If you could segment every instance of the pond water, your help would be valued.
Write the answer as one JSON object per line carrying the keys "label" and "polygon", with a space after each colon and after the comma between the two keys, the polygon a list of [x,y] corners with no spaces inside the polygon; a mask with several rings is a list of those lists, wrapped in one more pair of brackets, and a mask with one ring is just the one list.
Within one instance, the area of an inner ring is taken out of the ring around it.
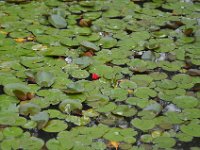
{"label": "pond water", "polygon": [[158,150],[162,149],[199,150],[200,146],[200,56],[200,29],[199,22],[200,2],[195,0],[90,0],[77,1],[73,0],[6,0],[0,2],[0,149],[5,150],[104,150]]}

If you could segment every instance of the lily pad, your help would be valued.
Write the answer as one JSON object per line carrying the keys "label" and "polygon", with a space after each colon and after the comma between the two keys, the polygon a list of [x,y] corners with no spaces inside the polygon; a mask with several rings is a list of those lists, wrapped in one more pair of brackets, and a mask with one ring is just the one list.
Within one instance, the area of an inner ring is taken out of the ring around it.
{"label": "lily pad", "polygon": [[72,77],[79,79],[83,79],[89,77],[89,73],[85,70],[74,70],[70,73]]}
{"label": "lily pad", "polygon": [[81,126],[87,125],[90,121],[90,118],[85,116],[81,117],[73,116],[67,116],[65,120],[68,122],[70,122],[76,125]]}
{"label": "lily pad", "polygon": [[137,84],[134,82],[127,80],[122,80],[119,85],[121,88],[128,89],[136,89],[137,88]]}
{"label": "lily pad", "polygon": [[109,102],[109,103],[98,108],[97,109],[96,111],[101,112],[108,112],[112,111],[117,107],[115,103],[111,102]]}
{"label": "lily pad", "polygon": [[155,139],[154,140],[153,142],[159,146],[157,147],[164,148],[169,148],[173,147],[176,143],[175,139],[168,137],[159,137]]}
{"label": "lily pad", "polygon": [[176,97],[171,101],[179,107],[182,108],[192,108],[196,107],[199,103],[199,102],[195,97],[189,96],[178,96]]}
{"label": "lily pad", "polygon": [[69,114],[74,111],[79,110],[83,109],[82,108],[82,105],[80,101],[79,100],[75,100],[74,98],[74,100],[68,99],[66,100],[64,100],[60,103],[59,108],[62,112]]}
{"label": "lily pad", "polygon": [[113,113],[120,116],[130,117],[135,115],[137,111],[135,110],[137,109],[129,107],[126,105],[121,105],[117,106],[117,108],[113,111],[111,112]]}
{"label": "lily pad", "polygon": [[42,130],[43,130],[47,132],[59,132],[64,130],[67,129],[68,126],[66,122],[59,120],[50,120],[47,124]]}
{"label": "lily pad", "polygon": [[49,87],[54,83],[55,79],[53,75],[49,72],[43,71],[41,71],[37,73],[35,79],[37,84],[41,86],[42,87]]}
{"label": "lily pad", "polygon": [[105,37],[101,39],[100,39],[99,43],[101,47],[102,46],[104,48],[110,48],[114,47],[117,43],[117,40],[111,37]]}
{"label": "lily pad", "polygon": [[141,88],[137,88],[134,93],[135,96],[139,98],[144,98],[155,97],[157,94],[155,91],[147,87],[139,87]]}
{"label": "lily pad", "polygon": [[81,45],[87,49],[91,50],[98,51],[101,49],[98,47],[93,43],[86,41],[84,41],[80,43]]}
{"label": "lily pad", "polygon": [[23,130],[21,128],[17,127],[8,127],[3,130],[3,134],[6,138],[19,137],[21,134],[22,136]]}
{"label": "lily pad", "polygon": [[45,128],[45,126],[47,123],[49,119],[49,116],[47,112],[39,112],[39,113],[35,115],[30,117],[31,119],[32,120],[38,123],[37,124],[38,129],[42,129],[44,126]]}
{"label": "lily pad", "polygon": [[67,27],[67,23],[65,19],[61,16],[57,14],[54,14],[50,15],[48,19],[49,21],[54,27],[59,28],[66,28]]}
{"label": "lily pad", "polygon": [[200,125],[199,124],[191,123],[187,125],[182,125],[180,129],[181,129],[182,132],[188,135],[195,137],[200,137],[200,132],[199,128],[200,130]]}
{"label": "lily pad", "polygon": [[26,116],[30,114],[30,115],[34,115],[40,112],[41,110],[41,109],[38,105],[31,103],[24,103],[26,104],[21,104],[19,108],[19,113]]}
{"label": "lily pad", "polygon": [[15,91],[20,91],[25,94],[26,93],[30,92],[31,91],[30,87],[24,84],[18,83],[9,83],[11,84],[6,84],[4,87],[4,91],[7,95],[14,96],[15,96],[14,90]]}
{"label": "lily pad", "polygon": [[172,89],[176,88],[177,85],[175,84],[177,83],[172,80],[164,79],[164,80],[156,82],[157,86],[164,89]]}
{"label": "lily pad", "polygon": [[85,90],[82,84],[81,84],[77,82],[73,83],[68,84],[66,89],[63,89],[64,92],[68,94],[76,94],[84,92]]}
{"label": "lily pad", "polygon": [[51,138],[53,139],[48,140],[46,143],[46,147],[50,150],[54,150],[55,149],[60,150],[64,149],[64,146],[63,148],[61,144],[58,140]]}
{"label": "lily pad", "polygon": [[155,122],[152,120],[146,120],[142,119],[142,120],[137,118],[135,120],[134,118],[131,122],[131,123],[134,127],[139,129],[143,131],[146,131],[155,127]]}

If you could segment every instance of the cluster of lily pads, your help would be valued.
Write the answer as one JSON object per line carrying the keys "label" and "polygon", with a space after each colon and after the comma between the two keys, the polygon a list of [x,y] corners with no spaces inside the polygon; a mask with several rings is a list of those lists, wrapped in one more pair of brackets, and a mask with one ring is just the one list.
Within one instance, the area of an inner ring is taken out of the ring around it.
{"label": "cluster of lily pads", "polygon": [[37,1],[15,0],[0,1],[0,149],[5,150],[21,149],[30,150],[91,150],[118,149],[122,150],[157,149],[176,149],[184,143],[188,143],[188,149],[196,150],[200,148],[199,142],[190,146],[190,142],[200,140],[200,94],[199,90],[200,82],[199,72],[200,58],[200,20],[199,16],[200,6],[199,1],[155,0],[145,2],[138,0],[85,0],[81,1],[67,0],[43,0]]}

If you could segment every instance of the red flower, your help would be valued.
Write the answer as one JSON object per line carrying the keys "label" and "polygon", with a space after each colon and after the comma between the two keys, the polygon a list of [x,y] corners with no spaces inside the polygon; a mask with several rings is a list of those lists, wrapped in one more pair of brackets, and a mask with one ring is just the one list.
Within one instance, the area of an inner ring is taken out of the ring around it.
{"label": "red flower", "polygon": [[98,80],[100,77],[98,74],[94,73],[92,75],[92,80]]}

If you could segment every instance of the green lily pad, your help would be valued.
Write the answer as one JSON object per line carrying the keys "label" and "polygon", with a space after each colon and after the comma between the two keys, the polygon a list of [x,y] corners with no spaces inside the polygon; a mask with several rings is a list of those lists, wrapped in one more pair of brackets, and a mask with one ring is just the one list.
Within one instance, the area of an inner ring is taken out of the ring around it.
{"label": "green lily pad", "polygon": [[21,134],[22,136],[23,130],[21,128],[17,127],[8,127],[3,130],[3,134],[6,138],[19,137]]}
{"label": "green lily pad", "polygon": [[51,119],[56,118],[61,119],[65,119],[65,113],[64,115],[61,111],[54,109],[48,109],[47,111],[49,115],[49,118],[53,118]]}
{"label": "green lily pad", "polygon": [[86,47],[84,48],[91,50],[98,51],[101,49],[98,47],[93,43],[86,41],[84,41],[80,43],[82,45],[80,46]]}
{"label": "green lily pad", "polygon": [[[0,149],[5,150],[39,150],[43,149],[56,150],[93,150],[116,149],[124,150],[167,149],[199,149],[198,145],[200,117],[199,88],[200,43],[199,14],[200,10],[198,0],[115,0],[42,0],[38,1],[32,0],[0,0]],[[91,77],[95,74],[99,76],[98,81]]]}
{"label": "green lily pad", "polygon": [[24,103],[26,104],[21,104],[19,108],[19,113],[26,116],[30,114],[30,115],[34,115],[40,112],[41,110],[41,109],[38,105],[31,103]]}
{"label": "green lily pad", "polygon": [[66,38],[61,39],[61,41],[60,41],[62,44],[70,47],[77,46],[79,45],[79,42],[75,40],[68,37]]}
{"label": "green lily pad", "polygon": [[68,99],[66,100],[64,100],[60,103],[59,108],[62,112],[69,114],[72,112],[77,110],[81,110],[82,108],[82,106],[81,101],[77,100],[73,99],[75,100]]}
{"label": "green lily pad", "polygon": [[171,101],[179,107],[182,108],[192,108],[196,107],[199,103],[199,102],[195,97],[189,96],[178,96],[176,97]]}
{"label": "green lily pad", "polygon": [[43,71],[41,71],[37,73],[35,79],[37,84],[41,86],[42,87],[49,87],[54,83],[55,79],[53,75],[49,72]]}
{"label": "green lily pad", "polygon": [[42,130],[43,130],[47,132],[59,132],[64,130],[67,129],[68,126],[66,122],[59,120],[50,120],[47,124]]}
{"label": "green lily pad", "polygon": [[189,109],[184,109],[182,115],[181,115],[183,118],[194,119],[200,118],[200,110],[197,108],[187,108]]}
{"label": "green lily pad", "polygon": [[57,14],[54,14],[50,15],[48,19],[51,24],[52,25],[57,28],[66,28],[67,27],[67,23],[65,19],[61,16]]}
{"label": "green lily pad", "polygon": [[23,141],[22,139],[20,144],[24,145],[21,147],[24,149],[28,149],[32,150],[37,149],[41,149],[44,145],[44,141],[42,139],[34,137],[29,137],[31,138],[24,138]]}
{"label": "green lily pad", "polygon": [[110,129],[110,131],[104,135],[104,138],[110,141],[118,141],[116,142],[120,141],[123,141],[124,139],[122,135],[120,135],[120,131],[121,130],[117,129],[113,128],[115,129]]}
{"label": "green lily pad", "polygon": [[111,37],[103,37],[105,38],[101,38],[99,42],[100,46],[102,45],[103,48],[110,48],[114,47],[117,43],[117,40]]}
{"label": "green lily pad", "polygon": [[155,122],[152,120],[145,120],[143,119],[141,120],[137,118],[135,120],[134,118],[131,122],[131,123],[134,127],[139,129],[143,131],[146,131],[155,127]]}
{"label": "green lily pad", "polygon": [[84,116],[89,117],[95,117],[99,116],[99,113],[97,112],[93,109],[89,109],[87,110],[83,110],[82,113]]}
{"label": "green lily pad", "polygon": [[136,106],[140,108],[144,108],[148,106],[150,103],[148,99],[144,99],[136,97],[130,97],[126,100],[126,104],[127,102],[128,104]]}
{"label": "green lily pad", "polygon": [[159,146],[157,147],[164,148],[169,148],[173,147],[176,143],[175,139],[168,137],[159,137],[155,139],[154,140],[153,142]]}
{"label": "green lily pad", "polygon": [[117,108],[113,111],[111,112],[114,114],[121,116],[130,117],[135,115],[137,111],[135,108],[132,108],[126,105],[121,105],[117,106]]}
{"label": "green lily pad", "polygon": [[176,139],[177,137],[180,141],[185,142],[189,142],[193,140],[193,136],[188,135],[188,134],[183,133],[179,133],[176,135]]}
{"label": "green lily pad", "polygon": [[141,88],[137,88],[134,92],[134,95],[139,98],[144,98],[155,97],[157,94],[155,91],[147,87],[139,87]]}
{"label": "green lily pad", "polygon": [[57,140],[53,138],[49,140],[46,142],[46,147],[50,150],[55,150],[56,149],[57,150],[61,150],[65,148],[63,147],[62,147],[61,143]]}
{"label": "green lily pad", "polygon": [[162,108],[162,106],[158,103],[153,103],[149,105],[144,108],[143,110],[152,111],[156,113],[157,114],[159,114],[161,112]]}
{"label": "green lily pad", "polygon": [[166,79],[167,78],[167,74],[159,72],[154,72],[149,75],[155,80],[159,80]]}
{"label": "green lily pad", "polygon": [[188,89],[192,88],[194,85],[194,84],[191,77],[189,75],[183,74],[178,74],[174,76],[173,75],[172,80],[175,81],[177,83],[179,88]]}
{"label": "green lily pad", "polygon": [[27,121],[23,126],[23,128],[28,129],[32,129],[37,127],[37,123],[34,121]]}
{"label": "green lily pad", "polygon": [[81,84],[77,82],[73,83],[68,84],[66,89],[63,89],[64,92],[68,94],[76,94],[84,92],[85,90],[82,84]]}
{"label": "green lily pad", "polygon": [[23,93],[26,93],[31,91],[30,87],[27,85],[20,83],[9,83],[11,84],[6,84],[4,87],[4,91],[7,95],[14,96],[15,96],[15,95],[14,91],[19,91]]}
{"label": "green lily pad", "polygon": [[95,2],[91,1],[82,1],[79,3],[81,6],[88,7],[94,7],[95,6]]}
{"label": "green lily pad", "polygon": [[186,134],[194,137],[200,137],[200,125],[199,124],[191,123],[187,125],[182,125],[180,128],[181,131]]}
{"label": "green lily pad", "polygon": [[111,90],[109,94],[111,96],[109,97],[116,100],[114,101],[122,101],[126,99],[128,95],[128,91],[124,89],[120,88],[116,88],[112,90]]}
{"label": "green lily pad", "polygon": [[153,81],[153,78],[151,76],[145,75],[135,75],[131,77],[131,81],[135,82],[138,86],[146,87],[147,86]]}
{"label": "green lily pad", "polygon": [[141,141],[145,143],[151,143],[153,141],[153,137],[152,136],[148,134],[145,134],[141,136]]}
{"label": "green lily pad", "polygon": [[96,111],[101,112],[108,112],[112,111],[117,107],[115,103],[111,102],[108,103],[108,104],[98,107]]}
{"label": "green lily pad", "polygon": [[137,84],[134,82],[127,80],[122,80],[119,85],[121,88],[128,89],[136,89],[137,88]]}
{"label": "green lily pad", "polygon": [[89,77],[89,73],[85,70],[74,70],[70,73],[73,78],[82,79]]}
{"label": "green lily pad", "polygon": [[79,67],[84,68],[85,68],[92,64],[93,60],[89,57],[88,57],[84,56],[86,57],[81,57],[74,59],[74,63],[78,65]]}
{"label": "green lily pad", "polygon": [[30,117],[31,119],[32,120],[38,123],[37,124],[38,129],[42,129],[44,126],[45,128],[45,126],[47,123],[49,119],[49,116],[47,112],[39,112],[39,113],[35,115]]}
{"label": "green lily pad", "polygon": [[156,82],[156,83],[159,88],[168,89],[172,89],[176,88],[177,85],[175,84],[177,83],[172,80],[164,79],[164,80]]}
{"label": "green lily pad", "polygon": [[68,116],[67,116],[65,120],[68,122],[70,122],[76,125],[81,126],[87,125],[90,121],[90,118],[85,116],[81,117],[79,117],[70,115]]}

